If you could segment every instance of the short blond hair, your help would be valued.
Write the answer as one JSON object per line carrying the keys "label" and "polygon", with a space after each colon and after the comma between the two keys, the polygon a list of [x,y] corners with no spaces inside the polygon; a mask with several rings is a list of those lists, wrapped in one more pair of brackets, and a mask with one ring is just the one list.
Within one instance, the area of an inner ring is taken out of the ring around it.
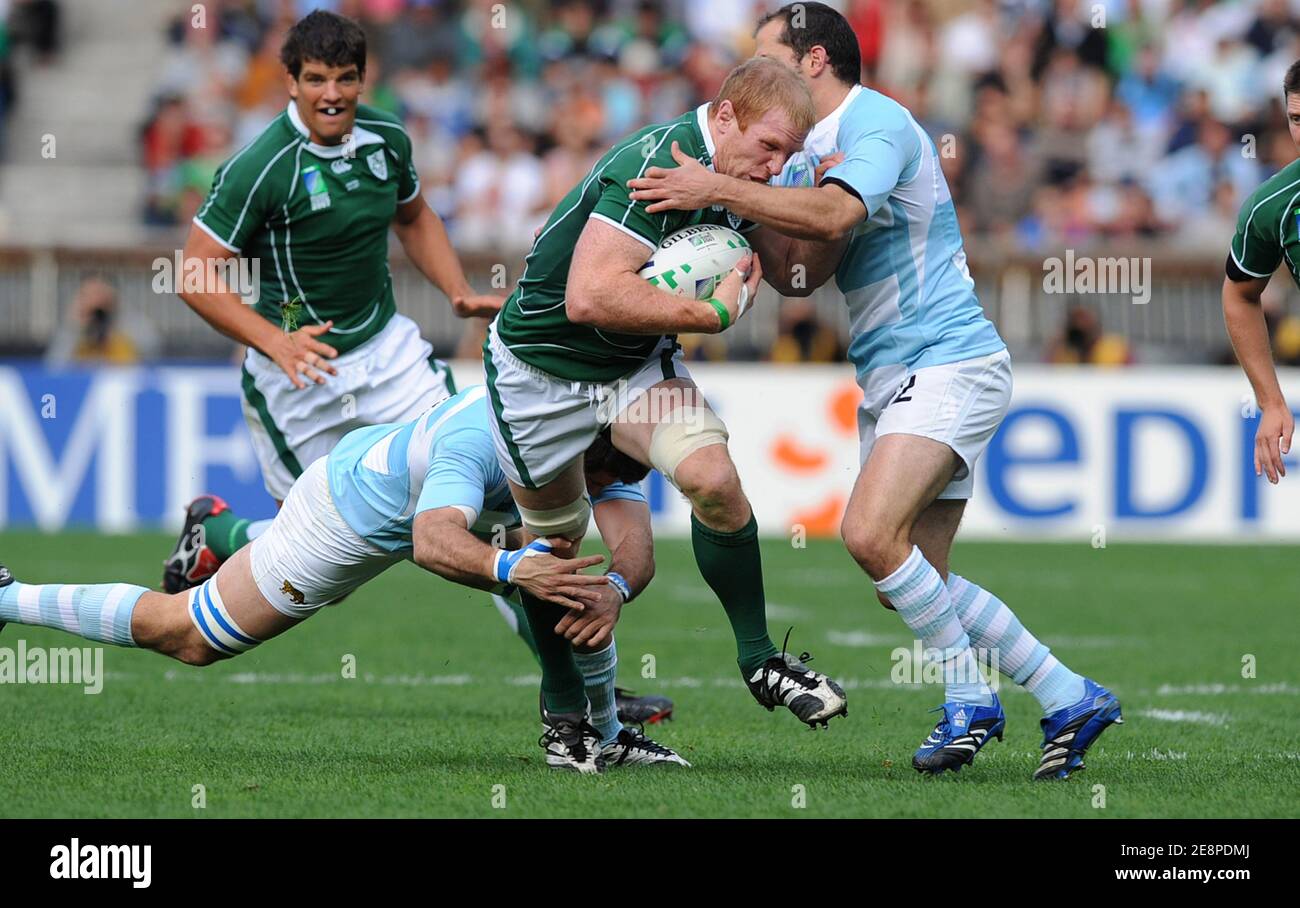
{"label": "short blond hair", "polygon": [[730,101],[741,130],[747,129],[748,125],[774,107],[788,115],[797,131],[806,134],[816,122],[815,108],[809,89],[800,76],[788,66],[770,58],[754,57],[739,65],[729,74],[709,108],[709,114],[714,115],[722,101]]}

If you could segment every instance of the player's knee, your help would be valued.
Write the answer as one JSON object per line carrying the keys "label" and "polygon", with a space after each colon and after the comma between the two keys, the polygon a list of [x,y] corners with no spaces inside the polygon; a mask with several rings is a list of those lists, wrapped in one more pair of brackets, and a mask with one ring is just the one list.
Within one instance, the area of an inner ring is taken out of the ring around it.
{"label": "player's knee", "polygon": [[261,641],[243,630],[227,608],[214,577],[189,593],[187,611],[189,620],[183,632],[174,637],[172,651],[167,654],[187,664],[201,666],[211,664],[217,660],[240,654],[258,645]]}
{"label": "player's knee", "polygon": [[193,666],[206,666],[218,661],[224,657],[211,648],[197,633],[192,635],[194,639],[186,640],[170,655],[182,663]]}
{"label": "player's knee", "polygon": [[672,481],[698,508],[701,502],[696,499],[706,497],[712,502],[719,503],[726,494],[739,498],[739,481],[726,447],[728,433],[722,421],[705,406],[689,406],[676,409],[671,420],[656,425],[648,451],[649,463]]}
{"label": "player's knee", "polygon": [[197,629],[187,623],[186,627],[179,627],[162,639],[153,642],[152,647],[158,652],[185,664],[195,666],[205,666],[217,661],[223,656],[212,648]]}
{"label": "player's knee", "polygon": [[868,522],[846,518],[841,525],[841,537],[848,552],[867,573],[877,580],[887,575],[890,569],[889,565],[894,556],[895,542],[889,535],[881,532]]}
{"label": "player's knee", "polygon": [[690,458],[679,466],[674,477],[678,487],[697,509],[704,511],[732,510],[738,507],[743,500],[740,482],[736,469],[724,447],[715,446],[708,454]]}

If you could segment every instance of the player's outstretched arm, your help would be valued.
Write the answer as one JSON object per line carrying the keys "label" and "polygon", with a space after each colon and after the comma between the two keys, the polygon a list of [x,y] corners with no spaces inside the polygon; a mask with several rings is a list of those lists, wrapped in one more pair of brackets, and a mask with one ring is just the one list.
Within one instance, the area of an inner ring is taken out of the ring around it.
{"label": "player's outstretched arm", "polygon": [[191,308],[218,331],[236,341],[255,348],[275,362],[299,389],[306,387],[305,379],[321,384],[325,381],[322,372],[332,375],[337,372],[327,361],[338,354],[335,348],[317,339],[332,327],[332,322],[306,326],[293,332],[284,332],[258,314],[225,284],[219,264],[237,256],[204,231],[192,225],[182,254],[184,262],[198,261],[204,263],[202,290],[189,290],[184,282],[178,294]]}
{"label": "player's outstretched arm", "polygon": [[514,552],[494,548],[469,532],[465,514],[453,506],[419,512],[413,522],[413,560],[421,567],[454,582],[480,589],[492,589],[503,583],[512,583],[541,599],[579,611],[588,603],[598,602],[607,580],[604,576],[580,574],[582,569],[600,564],[605,559],[598,555],[563,560],[547,553],[546,544],[536,540],[534,549]]}
{"label": "player's outstretched arm", "polygon": [[711,303],[673,295],[651,285],[638,274],[650,253],[646,244],[602,220],[589,219],[575,247],[567,279],[566,312],[571,322],[631,334],[717,333],[741,316],[756,293],[762,270],[755,259],[751,271],[745,262],[719,285],[714,297],[727,308],[729,316],[725,325]]}
{"label": "player's outstretched arm", "polygon": [[418,193],[413,199],[399,206],[393,223],[394,229],[407,255],[420,271],[447,296],[456,315],[463,318],[479,316],[489,317],[495,314],[504,302],[503,297],[476,294],[466,279],[463,269],[442,221]]}
{"label": "player's outstretched arm", "polygon": [[1294,430],[1294,419],[1282,393],[1273,361],[1267,326],[1260,302],[1261,296],[1270,279],[1266,277],[1242,281],[1225,278],[1222,295],[1225,323],[1236,355],[1251,384],[1261,415],[1255,441],[1254,462],[1256,476],[1265,473],[1272,484],[1286,474],[1283,458],[1289,451]]}
{"label": "player's outstretched arm", "polygon": [[593,513],[603,541],[611,553],[610,573],[618,575],[627,584],[627,600],[616,583],[610,583],[602,592],[602,601],[590,606],[581,613],[570,613],[560,620],[554,629],[577,646],[599,648],[607,643],[620,616],[622,606],[648,586],[654,574],[653,540],[649,507],[644,501],[614,499],[595,503]]}
{"label": "player's outstretched arm", "polygon": [[820,185],[814,188],[782,188],[731,177],[711,171],[696,160],[683,154],[674,142],[672,152],[678,166],[674,168],[651,167],[640,177],[628,181],[631,200],[648,203],[647,212],[653,214],[671,210],[695,210],[719,204],[738,216],[772,228],[792,238],[824,242],[837,241],[867,217],[864,202],[838,184]]}

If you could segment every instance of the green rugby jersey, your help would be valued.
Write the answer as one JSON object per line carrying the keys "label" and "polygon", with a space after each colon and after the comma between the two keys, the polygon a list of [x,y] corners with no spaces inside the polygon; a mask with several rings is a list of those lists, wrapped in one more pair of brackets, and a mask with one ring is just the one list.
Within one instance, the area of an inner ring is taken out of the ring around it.
{"label": "green rugby jersey", "polygon": [[1230,252],[1233,261],[1245,274],[1258,278],[1269,277],[1275,272],[1281,262],[1285,262],[1294,281],[1300,286],[1300,228],[1300,160],[1288,165],[1266,181],[1248,197],[1240,209],[1236,231],[1231,241]]}
{"label": "green rugby jersey", "polygon": [[388,231],[398,205],[415,198],[421,188],[413,165],[411,141],[396,116],[359,104],[352,143],[325,147],[312,142],[293,102],[260,135],[218,168],[209,194],[193,222],[229,250],[259,261],[258,314],[279,325],[284,303],[296,300],[302,306],[297,322],[301,325],[334,320],[334,328],[321,338],[345,354],[377,334],[396,312],[388,263]]}
{"label": "green rugby jersey", "polygon": [[652,166],[676,167],[670,148],[675,140],[683,152],[711,168],[715,148],[707,126],[707,104],[666,123],[648,126],[617,143],[565,197],[554,210],[525,261],[524,273],[496,320],[497,334],[516,357],[548,373],[565,380],[608,382],[629,374],[651,354],[661,337],[611,332],[569,322],[564,305],[568,273],[575,246],[589,218],[596,218],[635,237],[646,245],[647,261],[665,236],[695,224],[717,224],[744,231],[755,228],[719,206],[699,211],[669,211],[652,215],[646,211],[648,203],[631,201],[626,183]]}

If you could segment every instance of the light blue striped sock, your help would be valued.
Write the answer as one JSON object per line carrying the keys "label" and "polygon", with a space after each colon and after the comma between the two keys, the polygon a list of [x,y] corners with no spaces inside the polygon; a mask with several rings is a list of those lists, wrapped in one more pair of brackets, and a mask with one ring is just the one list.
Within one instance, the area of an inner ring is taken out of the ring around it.
{"label": "light blue striped sock", "polygon": [[982,678],[967,635],[953,608],[947,588],[938,572],[925,559],[918,547],[913,546],[911,553],[904,563],[891,574],[875,584],[878,591],[888,599],[904,622],[921,641],[928,657],[941,659],[945,686],[945,701],[987,706],[993,704],[992,692]]}
{"label": "light blue striped sock", "polygon": [[615,685],[617,665],[616,645],[612,640],[607,648],[595,653],[574,652],[575,658],[579,669],[583,674],[587,697],[591,705],[592,723],[601,736],[603,745],[614,742],[623,727],[617,716]]}
{"label": "light blue striped sock", "polygon": [[0,622],[57,628],[93,641],[131,647],[136,645],[131,634],[131,618],[136,604],[147,588],[127,584],[24,584],[16,581],[0,589]]}
{"label": "light blue striped sock", "polygon": [[1047,714],[1075,703],[1085,695],[1084,678],[1060,663],[1050,652],[1049,648],[1028,632],[1015,615],[1000,599],[968,580],[949,572],[948,589],[958,618],[975,646],[996,653],[1000,670],[1035,696]]}

